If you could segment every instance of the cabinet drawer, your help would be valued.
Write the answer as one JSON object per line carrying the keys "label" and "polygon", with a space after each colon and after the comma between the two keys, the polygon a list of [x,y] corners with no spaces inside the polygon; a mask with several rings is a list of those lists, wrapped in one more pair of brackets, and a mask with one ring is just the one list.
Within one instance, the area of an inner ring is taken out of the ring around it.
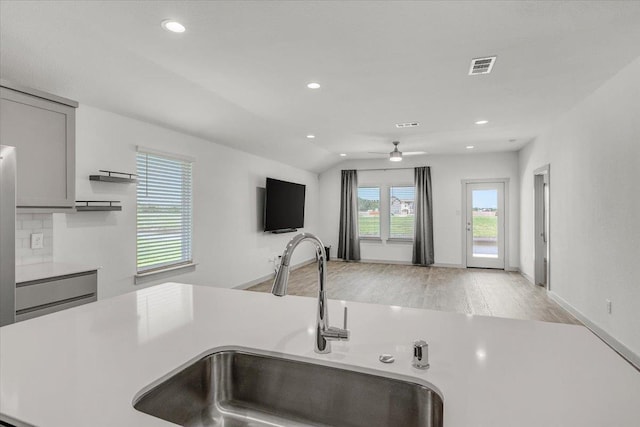
{"label": "cabinet drawer", "polygon": [[83,296],[96,295],[97,289],[97,273],[96,271],[85,274],[75,275],[56,278],[52,280],[46,281],[42,280],[20,284],[16,289],[16,311],[63,301]]}
{"label": "cabinet drawer", "polygon": [[77,299],[67,300],[54,305],[40,306],[43,308],[28,310],[24,310],[17,313],[15,318],[16,322],[22,321],[60,311],[77,306],[97,301],[95,294],[93,296],[81,297]]}

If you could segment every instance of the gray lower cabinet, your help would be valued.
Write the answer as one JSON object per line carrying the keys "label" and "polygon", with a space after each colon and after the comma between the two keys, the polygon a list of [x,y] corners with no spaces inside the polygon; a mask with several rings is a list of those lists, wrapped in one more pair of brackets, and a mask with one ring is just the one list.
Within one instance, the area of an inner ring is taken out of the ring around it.
{"label": "gray lower cabinet", "polygon": [[55,312],[97,300],[97,271],[88,271],[88,272],[31,281],[17,284],[15,297],[16,303],[16,321],[24,320]]}
{"label": "gray lower cabinet", "polygon": [[0,141],[5,145],[16,147],[17,159],[17,208],[27,208],[44,212],[68,209],[72,210],[75,205],[75,107],[78,103],[38,91],[17,87],[9,88],[7,83],[3,81],[0,87]]}

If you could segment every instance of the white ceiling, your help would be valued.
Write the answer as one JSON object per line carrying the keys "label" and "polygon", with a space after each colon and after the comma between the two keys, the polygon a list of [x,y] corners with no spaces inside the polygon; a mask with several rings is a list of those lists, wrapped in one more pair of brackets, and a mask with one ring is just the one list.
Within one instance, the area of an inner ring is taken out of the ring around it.
{"label": "white ceiling", "polygon": [[[463,153],[467,144],[476,145],[475,151],[505,151],[518,149],[640,54],[640,2],[332,2],[78,1],[0,1],[0,71],[2,78],[174,129],[312,171],[321,171],[342,160],[337,153],[346,152],[350,158],[372,158],[369,151],[388,152],[394,139],[401,140],[400,150],[435,153]],[[491,75],[467,76],[471,58],[497,54],[498,59]],[[168,33],[160,27],[161,20],[175,18],[188,28],[184,34]],[[395,122],[420,121],[418,128],[395,129]],[[323,84],[315,92],[305,87],[311,80]],[[481,118],[491,122],[481,127],[473,123]],[[305,137],[310,133],[317,135],[313,141]]]}

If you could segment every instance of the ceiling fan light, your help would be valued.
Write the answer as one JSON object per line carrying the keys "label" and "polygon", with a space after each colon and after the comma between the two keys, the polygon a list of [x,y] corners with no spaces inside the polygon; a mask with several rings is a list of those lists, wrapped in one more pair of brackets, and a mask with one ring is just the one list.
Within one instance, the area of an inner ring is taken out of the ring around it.
{"label": "ceiling fan light", "polygon": [[397,162],[402,161],[402,153],[396,149],[394,151],[390,152],[390,155],[389,160],[392,161]]}

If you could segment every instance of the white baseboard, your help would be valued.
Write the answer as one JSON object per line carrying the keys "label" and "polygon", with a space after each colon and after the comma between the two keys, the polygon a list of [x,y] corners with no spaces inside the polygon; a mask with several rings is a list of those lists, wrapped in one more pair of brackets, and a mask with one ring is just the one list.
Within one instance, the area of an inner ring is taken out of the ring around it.
{"label": "white baseboard", "polygon": [[[249,282],[244,283],[233,287],[233,289],[237,289],[242,290],[246,289],[263,282],[267,280],[275,279],[275,273],[271,273],[271,274],[260,277]],[[315,262],[315,257],[310,259],[306,260],[294,265],[290,266],[290,271],[293,271],[304,266]]]}
{"label": "white baseboard", "polygon": [[367,259],[362,259],[358,262],[366,263],[383,264],[405,265],[413,265],[411,262],[403,261],[381,260]]}
{"label": "white baseboard", "polygon": [[466,268],[461,264],[457,264],[439,263],[435,263],[430,266],[432,267],[451,268]]}
{"label": "white baseboard", "polygon": [[631,350],[594,323],[583,314],[561,297],[552,291],[549,291],[548,294],[551,298],[580,321],[590,330],[604,342],[636,368],[640,370],[640,356]]}
{"label": "white baseboard", "polygon": [[535,284],[534,279],[532,277],[525,273],[521,271],[519,271],[522,276],[528,281],[532,284],[536,285]]}
{"label": "white baseboard", "polygon": [[355,261],[352,260],[346,261],[343,259],[337,258],[330,260],[333,261],[339,262],[360,263],[364,263],[385,264],[408,265],[413,265],[411,262],[401,261],[384,260],[368,259],[362,259]]}
{"label": "white baseboard", "polygon": [[[405,265],[411,266],[416,265],[411,262],[405,261],[386,260],[366,259],[362,259],[358,261],[345,261],[342,259],[334,259],[331,261],[344,262],[352,262],[382,264]],[[465,268],[461,266],[463,265],[457,264],[435,263],[429,266],[431,267],[454,268]]]}

